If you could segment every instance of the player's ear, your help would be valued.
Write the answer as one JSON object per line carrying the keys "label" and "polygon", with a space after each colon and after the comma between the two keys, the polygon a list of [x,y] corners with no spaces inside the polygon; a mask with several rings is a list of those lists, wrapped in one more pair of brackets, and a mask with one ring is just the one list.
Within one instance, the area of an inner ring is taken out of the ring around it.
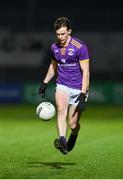
{"label": "player's ear", "polygon": [[69,29],[68,34],[71,34],[72,30],[73,29]]}

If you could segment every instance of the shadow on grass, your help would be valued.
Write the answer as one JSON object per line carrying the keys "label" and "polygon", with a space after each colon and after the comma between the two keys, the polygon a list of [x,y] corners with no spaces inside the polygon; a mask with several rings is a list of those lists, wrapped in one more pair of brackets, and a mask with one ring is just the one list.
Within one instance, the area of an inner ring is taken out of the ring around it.
{"label": "shadow on grass", "polygon": [[29,162],[29,166],[27,167],[33,167],[31,168],[35,167],[39,167],[46,166],[50,168],[51,169],[65,169],[65,166],[70,165],[68,166],[73,165],[75,165],[75,163],[71,163],[57,162]]}

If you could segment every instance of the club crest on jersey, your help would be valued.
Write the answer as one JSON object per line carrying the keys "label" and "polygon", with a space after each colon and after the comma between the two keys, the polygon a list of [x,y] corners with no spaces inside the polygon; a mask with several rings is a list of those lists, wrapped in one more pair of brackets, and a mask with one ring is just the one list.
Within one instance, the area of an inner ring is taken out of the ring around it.
{"label": "club crest on jersey", "polygon": [[61,54],[64,55],[65,55],[66,49],[67,48],[61,48]]}
{"label": "club crest on jersey", "polygon": [[74,49],[70,48],[68,50],[68,55],[73,56],[74,54]]}

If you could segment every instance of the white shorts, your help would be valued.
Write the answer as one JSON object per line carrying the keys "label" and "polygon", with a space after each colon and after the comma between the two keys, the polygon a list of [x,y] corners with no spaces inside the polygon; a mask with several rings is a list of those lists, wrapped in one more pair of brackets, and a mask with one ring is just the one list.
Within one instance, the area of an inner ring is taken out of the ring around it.
{"label": "white shorts", "polygon": [[77,98],[81,92],[81,90],[77,89],[70,88],[64,85],[58,84],[56,85],[56,89],[60,89],[66,92],[69,96],[69,104],[71,105],[75,105],[75,107],[78,103],[79,102],[75,102]]}

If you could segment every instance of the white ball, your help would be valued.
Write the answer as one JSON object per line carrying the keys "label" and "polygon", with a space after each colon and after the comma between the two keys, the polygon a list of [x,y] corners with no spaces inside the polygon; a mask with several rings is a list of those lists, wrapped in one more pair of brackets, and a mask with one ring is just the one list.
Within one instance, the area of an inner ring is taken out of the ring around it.
{"label": "white ball", "polygon": [[54,116],[56,112],[55,108],[53,104],[49,102],[43,102],[39,104],[36,109],[36,113],[39,117],[40,118],[44,120],[49,120],[54,117]]}

